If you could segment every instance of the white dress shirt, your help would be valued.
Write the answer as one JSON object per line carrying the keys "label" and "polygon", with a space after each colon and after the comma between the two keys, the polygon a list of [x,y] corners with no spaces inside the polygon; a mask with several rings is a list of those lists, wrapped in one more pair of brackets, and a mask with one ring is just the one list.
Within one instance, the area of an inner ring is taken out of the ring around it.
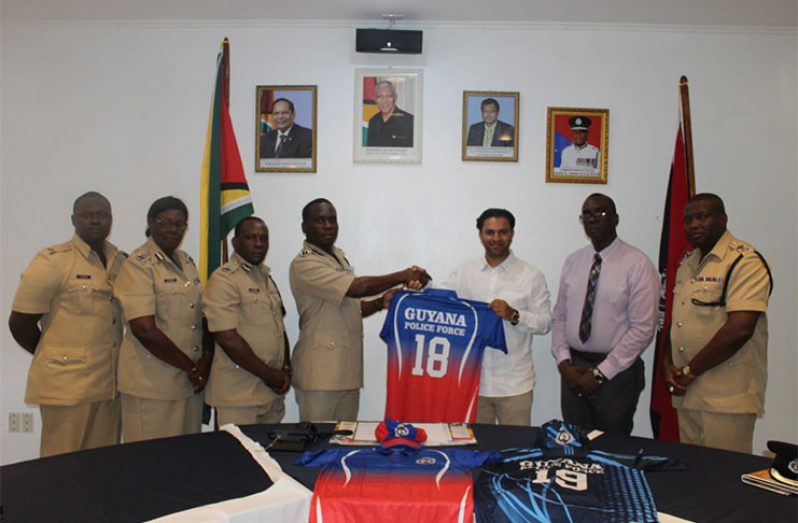
{"label": "white dress shirt", "polygon": [[483,360],[479,396],[503,397],[521,394],[533,390],[535,378],[532,350],[533,334],[548,334],[551,326],[550,296],[542,271],[518,258],[511,252],[507,259],[495,268],[490,267],[483,256],[466,262],[456,268],[442,286],[455,291],[462,298],[490,303],[493,299],[502,299],[520,313],[519,322],[515,327],[507,320],[503,321],[508,352],[504,353],[497,350],[486,350]]}

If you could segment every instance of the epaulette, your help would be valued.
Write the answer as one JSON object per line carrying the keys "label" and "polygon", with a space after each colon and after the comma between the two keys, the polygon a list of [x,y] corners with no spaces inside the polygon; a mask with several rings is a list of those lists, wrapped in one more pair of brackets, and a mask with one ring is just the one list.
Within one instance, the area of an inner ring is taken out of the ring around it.
{"label": "epaulette", "polygon": [[151,253],[143,252],[136,255],[136,260],[140,262],[142,262],[149,258]]}
{"label": "epaulette", "polygon": [[226,273],[230,273],[234,272],[235,269],[229,266],[230,265],[225,265],[220,268],[220,270],[221,272]]}
{"label": "epaulette", "polygon": [[314,251],[310,249],[302,249],[302,250],[299,255],[301,257],[307,257],[312,255],[316,255],[318,254]]}
{"label": "epaulette", "polygon": [[749,245],[743,242],[738,241],[734,241],[730,243],[730,249],[734,250],[739,253],[744,254],[753,253],[754,249]]}
{"label": "epaulette", "polygon": [[70,252],[73,246],[71,242],[67,242],[65,243],[59,244],[47,247],[45,250],[48,256],[56,254]]}

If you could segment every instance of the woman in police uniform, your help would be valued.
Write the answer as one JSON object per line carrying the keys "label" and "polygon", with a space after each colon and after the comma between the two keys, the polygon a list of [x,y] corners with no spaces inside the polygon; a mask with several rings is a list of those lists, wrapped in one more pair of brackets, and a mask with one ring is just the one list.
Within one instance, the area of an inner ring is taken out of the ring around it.
{"label": "woman in police uniform", "polygon": [[128,442],[200,432],[204,389],[212,359],[212,344],[203,323],[201,308],[202,289],[197,269],[192,258],[179,248],[187,227],[188,211],[184,203],[176,197],[167,196],[156,200],[151,206],[147,215],[147,242],[132,253],[120,271],[114,286],[114,292],[122,305],[127,326],[119,360],[119,388],[122,399],[122,428],[124,441]]}

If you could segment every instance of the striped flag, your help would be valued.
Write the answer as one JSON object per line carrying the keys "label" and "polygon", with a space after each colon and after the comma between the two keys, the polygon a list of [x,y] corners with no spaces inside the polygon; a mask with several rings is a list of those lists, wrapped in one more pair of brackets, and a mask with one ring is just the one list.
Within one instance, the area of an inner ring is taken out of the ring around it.
{"label": "striped flag", "polygon": [[683,76],[680,81],[681,112],[665,203],[659,255],[659,269],[662,285],[662,291],[660,299],[660,319],[656,342],[650,414],[654,438],[671,441],[679,441],[678,418],[671,404],[671,394],[666,390],[662,372],[662,359],[666,351],[670,350],[670,330],[673,301],[673,290],[678,266],[690,247],[683,230],[683,214],[685,205],[689,197],[695,193],[693,170],[689,101],[687,89],[687,78]]}
{"label": "striped flag", "polygon": [[200,230],[201,234],[200,257],[200,276],[204,282],[222,262],[222,251],[227,235],[241,219],[254,213],[251,197],[229,113],[229,40],[224,38],[217,60],[217,72],[214,93],[211,103],[201,178],[200,204],[201,208]]}

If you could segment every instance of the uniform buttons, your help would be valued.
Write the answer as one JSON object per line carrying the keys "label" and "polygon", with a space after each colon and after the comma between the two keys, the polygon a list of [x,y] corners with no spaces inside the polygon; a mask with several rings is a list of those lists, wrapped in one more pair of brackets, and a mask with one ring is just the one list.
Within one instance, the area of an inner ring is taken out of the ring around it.
{"label": "uniform buttons", "polygon": [[691,283],[695,283],[696,281],[696,279],[695,278],[691,278]]}
{"label": "uniform buttons", "polygon": [[241,367],[239,365],[235,365],[235,368],[238,369]]}
{"label": "uniform buttons", "polygon": [[684,348],[683,347],[679,347],[679,352],[684,352]]}
{"label": "uniform buttons", "polygon": [[191,328],[192,330],[196,330],[197,328],[197,324],[192,324]]}
{"label": "uniform buttons", "polygon": [[195,307],[195,303],[194,305],[193,303],[189,305],[190,310],[191,309],[194,309]]}
{"label": "uniform buttons", "polygon": [[679,327],[683,326],[683,322],[678,322],[677,325],[677,327]]}
{"label": "uniform buttons", "polygon": [[199,347],[198,346],[194,346],[193,350],[194,352],[198,352],[199,351]]}
{"label": "uniform buttons", "polygon": [[65,361],[65,363],[68,359],[68,357],[67,356],[63,356],[63,361]]}

